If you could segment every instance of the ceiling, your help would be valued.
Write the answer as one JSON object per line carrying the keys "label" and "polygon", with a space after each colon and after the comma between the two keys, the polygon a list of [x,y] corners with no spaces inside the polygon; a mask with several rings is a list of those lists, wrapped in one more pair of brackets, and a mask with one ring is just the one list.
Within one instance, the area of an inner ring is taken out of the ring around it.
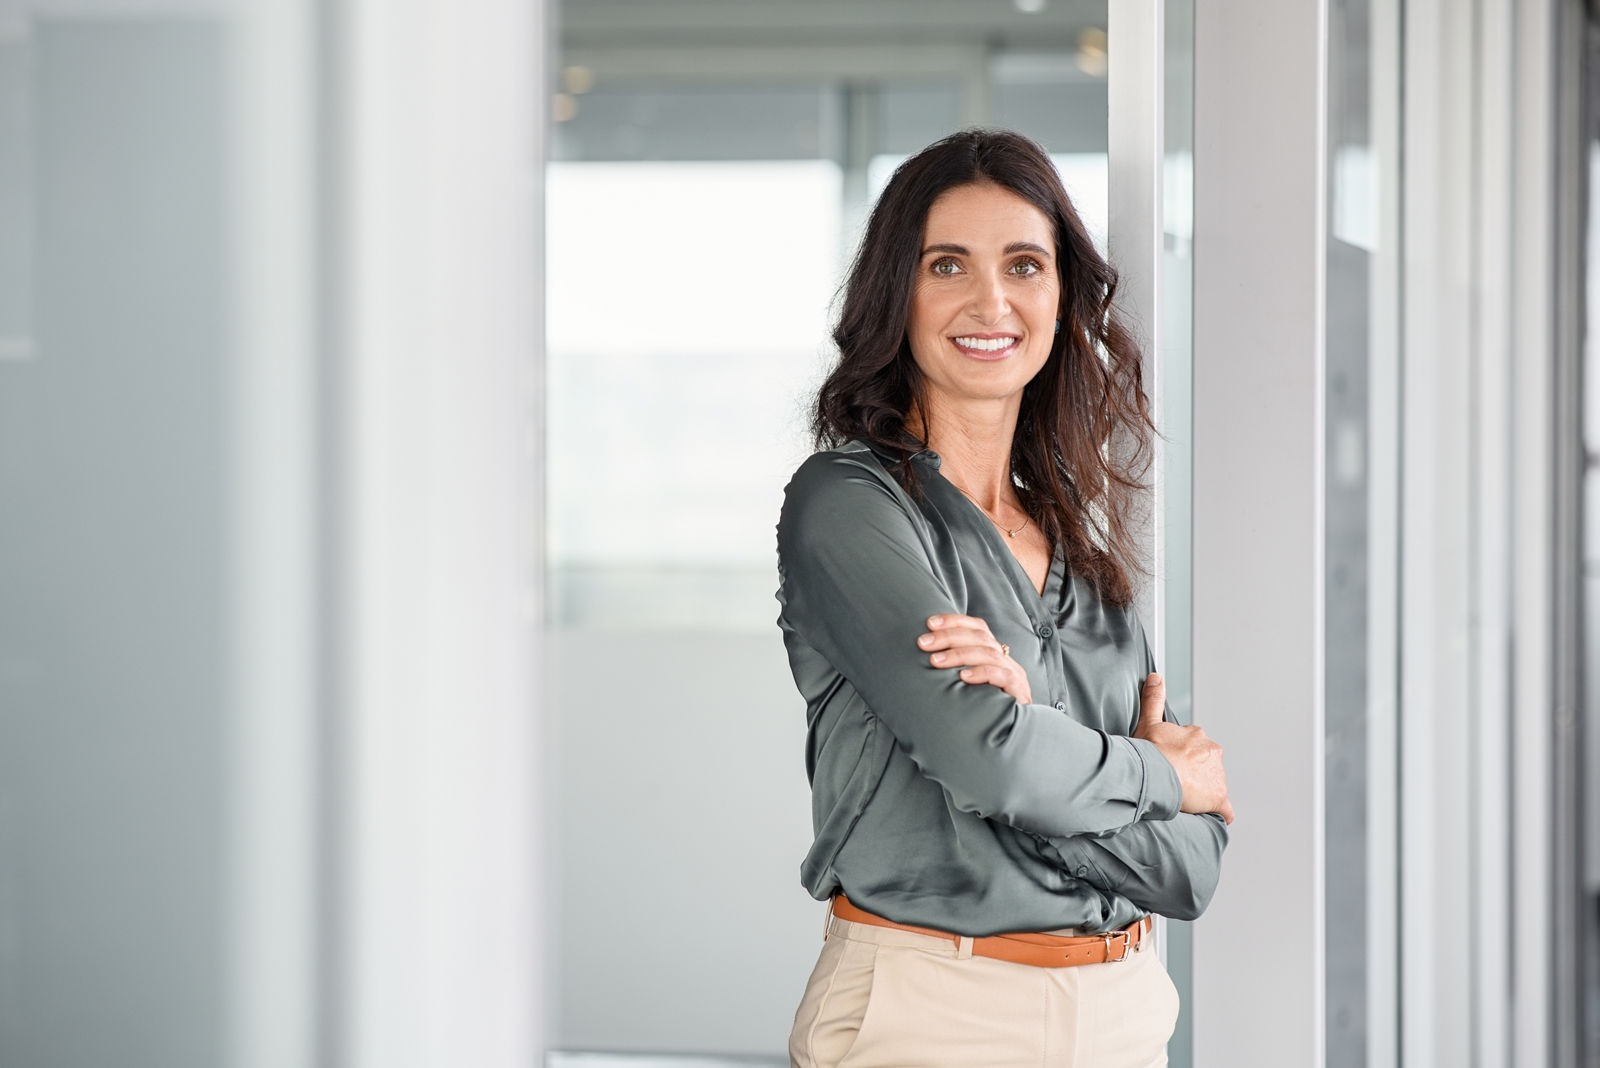
{"label": "ceiling", "polygon": [[558,12],[564,48],[729,46],[778,41],[791,45],[969,44],[977,41],[1000,48],[1057,48],[1074,44],[1083,28],[1105,28],[1107,3],[1076,0],[751,0],[563,0]]}

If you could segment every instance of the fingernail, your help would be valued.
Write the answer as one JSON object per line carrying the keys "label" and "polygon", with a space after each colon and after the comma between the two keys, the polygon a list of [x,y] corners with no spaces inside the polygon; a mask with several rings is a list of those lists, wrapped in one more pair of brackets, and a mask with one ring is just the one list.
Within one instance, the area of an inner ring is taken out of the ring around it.
{"label": "fingernail", "polygon": [[967,678],[971,676],[973,672],[972,669],[962,669],[959,675],[963,678]]}
{"label": "fingernail", "polygon": [[928,622],[929,626],[934,627],[941,625],[942,621],[942,616],[938,615],[934,615],[929,618]]}
{"label": "fingernail", "polygon": [[934,640],[934,636],[930,634],[925,634],[919,638],[917,642],[921,645],[926,646],[931,644]]}

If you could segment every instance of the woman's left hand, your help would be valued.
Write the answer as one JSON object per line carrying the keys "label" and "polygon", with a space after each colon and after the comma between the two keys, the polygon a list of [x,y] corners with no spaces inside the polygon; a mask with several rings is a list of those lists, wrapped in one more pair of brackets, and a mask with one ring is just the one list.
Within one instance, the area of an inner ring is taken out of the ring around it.
{"label": "woman's left hand", "polygon": [[930,653],[930,663],[938,668],[960,667],[960,679],[970,684],[989,684],[1004,691],[1023,703],[1031,703],[1031,687],[1025,671],[1009,654],[1009,649],[994,638],[986,622],[980,618],[953,614],[931,616],[927,621],[928,631],[918,638],[919,647]]}

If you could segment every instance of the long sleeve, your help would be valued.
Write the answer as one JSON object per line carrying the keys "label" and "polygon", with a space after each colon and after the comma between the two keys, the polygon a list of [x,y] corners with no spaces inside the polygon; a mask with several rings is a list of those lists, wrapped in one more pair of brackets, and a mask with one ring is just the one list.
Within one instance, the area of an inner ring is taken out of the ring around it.
{"label": "long sleeve", "polygon": [[1063,870],[1097,888],[1124,896],[1143,909],[1177,919],[1196,919],[1208,905],[1220,879],[1222,855],[1229,837],[1224,819],[1215,813],[1195,814],[1181,813],[1171,821],[1135,823],[1104,837],[1087,834],[1046,839],[1061,858]]}
{"label": "long sleeve", "polygon": [[[1146,910],[1177,919],[1195,919],[1205,910],[1219,882],[1222,856],[1228,841],[1228,828],[1221,815],[1181,813],[1171,821],[1136,823],[1105,836],[1087,834],[1047,839],[1061,858],[1063,870],[1101,890],[1120,894]],[[1156,669],[1152,650],[1140,624],[1147,673]],[[1178,719],[1168,704],[1163,719],[1176,723]]]}
{"label": "long sleeve", "polygon": [[1089,727],[1048,706],[1020,703],[996,687],[961,683],[956,669],[933,669],[915,643],[930,615],[962,611],[956,592],[934,569],[934,549],[914,518],[906,495],[872,460],[835,452],[812,456],[791,480],[777,530],[781,599],[786,637],[810,644],[849,682],[921,772],[942,786],[956,808],[1038,835],[1061,836],[1110,831],[1143,821],[1167,821],[1178,813],[1182,789],[1170,764],[1152,743]]}

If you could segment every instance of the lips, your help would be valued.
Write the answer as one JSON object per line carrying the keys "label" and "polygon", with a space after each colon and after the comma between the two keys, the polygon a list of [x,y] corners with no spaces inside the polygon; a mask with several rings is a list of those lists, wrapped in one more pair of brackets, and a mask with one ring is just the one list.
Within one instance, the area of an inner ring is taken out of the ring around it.
{"label": "lips", "polygon": [[951,338],[952,343],[966,355],[980,360],[995,360],[1004,359],[1015,351],[1021,342],[1017,335],[966,335]]}

